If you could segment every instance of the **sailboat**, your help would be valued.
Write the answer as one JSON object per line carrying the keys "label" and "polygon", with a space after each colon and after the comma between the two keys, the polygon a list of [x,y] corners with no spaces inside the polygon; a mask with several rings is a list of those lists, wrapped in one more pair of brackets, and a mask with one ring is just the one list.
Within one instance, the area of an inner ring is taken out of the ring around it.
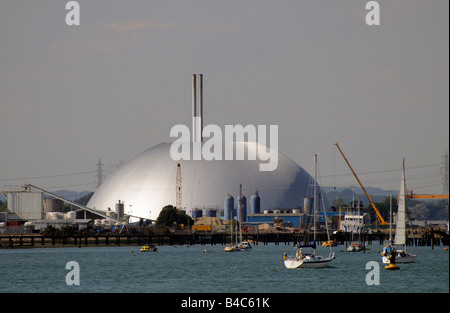
{"label": "sailboat", "polygon": [[[240,184],[240,193],[238,209],[239,207],[239,229],[240,227],[239,233],[240,241],[238,244],[237,235],[237,230],[236,233],[236,242],[234,243],[232,242],[225,247],[225,251],[227,252],[242,251],[247,251],[252,250],[252,247],[248,241],[243,241],[242,238],[242,202],[242,184]],[[231,241],[233,241],[232,229],[231,232]]]}
{"label": "sailboat", "polygon": [[[317,154],[315,154],[314,159],[314,229],[314,240],[313,244],[307,245],[297,245],[295,255],[291,257],[284,256],[284,263],[286,267],[290,269],[299,268],[319,268],[328,267],[330,262],[335,259],[334,253],[332,251],[331,244],[330,247],[330,253],[328,257],[324,257],[316,255],[316,214],[317,200],[316,202],[317,194]],[[307,247],[313,248],[313,253],[307,254],[303,254],[303,248]],[[324,215],[326,226],[328,241],[330,241],[326,218],[326,214],[324,209]],[[322,196],[322,202],[323,200],[323,194]],[[325,204],[323,207],[325,208]]]}
{"label": "sailboat", "polygon": [[[226,252],[231,252],[240,251],[239,245],[235,242],[234,243],[233,234],[233,219],[231,219],[230,222],[230,228],[231,238],[230,236],[231,242],[228,244],[227,244],[224,250]],[[237,239],[237,235],[236,233],[236,237]]]}
{"label": "sailboat", "polygon": [[[406,191],[405,172],[405,159],[403,159],[402,175],[398,205],[397,221],[394,240],[394,244],[390,243],[383,247],[382,258],[382,262],[386,264],[389,263],[389,255],[393,250],[396,254],[395,259],[397,263],[412,263],[416,260],[417,254],[413,254],[406,251],[406,199],[405,195]],[[402,249],[396,249],[395,246],[402,246]]]}
{"label": "sailboat", "polygon": [[[362,251],[362,248],[360,243],[354,243],[353,240],[353,229],[351,232],[352,241],[351,243],[346,249],[347,252],[358,252]],[[361,238],[361,224],[359,219],[360,215],[360,206],[359,195],[358,198],[358,202],[357,207],[358,211],[357,212],[358,220],[359,238]],[[354,206],[354,199],[353,197],[352,206],[353,208]],[[354,191],[353,194],[354,196]]]}
{"label": "sailboat", "polygon": [[242,238],[242,215],[243,217],[242,210],[242,198],[243,200],[242,191],[242,184],[240,184],[240,188],[239,207],[239,226],[240,242],[238,245],[239,250],[242,251],[247,251],[252,250],[252,247],[248,241],[243,241]]}

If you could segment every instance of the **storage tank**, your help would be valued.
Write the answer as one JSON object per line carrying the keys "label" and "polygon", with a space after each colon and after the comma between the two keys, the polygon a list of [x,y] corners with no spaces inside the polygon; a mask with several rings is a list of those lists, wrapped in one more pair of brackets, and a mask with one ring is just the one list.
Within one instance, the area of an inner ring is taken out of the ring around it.
{"label": "storage tank", "polygon": [[[240,219],[241,222],[247,222],[247,198],[243,195],[242,197],[242,201],[240,201],[241,197],[238,197],[238,200],[236,209],[238,210],[237,215]],[[240,214],[239,211],[239,203],[241,203]],[[238,215],[241,214],[241,216]]]}
{"label": "storage tank", "polygon": [[124,215],[124,205],[123,200],[121,203],[121,200],[118,200],[118,203],[115,204],[115,211],[117,218],[121,219]]}
{"label": "storage tank", "polygon": [[232,220],[234,215],[234,197],[229,194],[225,197],[224,202],[224,220]]}
{"label": "storage tank", "polygon": [[251,214],[259,214],[260,212],[260,198],[257,191],[254,195],[251,196],[250,200],[250,204]]}
{"label": "storage tank", "polygon": [[6,212],[0,212],[0,222],[7,222],[8,213]]}
{"label": "storage tank", "polygon": [[206,217],[216,217],[216,210],[214,209],[210,209],[206,210]]}
{"label": "storage tank", "polygon": [[192,218],[198,218],[202,217],[202,210],[200,209],[194,209],[192,212]]}
{"label": "storage tank", "polygon": [[73,221],[76,219],[76,212],[74,211],[69,211],[71,212],[67,212],[66,215],[66,220]]}
{"label": "storage tank", "polygon": [[114,211],[106,211],[106,216],[111,218],[113,219],[117,219],[117,213]]}
{"label": "storage tank", "polygon": [[43,199],[43,202],[44,212],[62,212],[64,208],[64,203],[62,200],[58,199],[49,198],[47,199]]}
{"label": "storage tank", "polygon": [[313,209],[314,202],[314,198],[310,196],[308,196],[304,198],[304,211],[306,214],[310,214],[312,207]]}
{"label": "storage tank", "polygon": [[64,213],[60,212],[46,212],[46,219],[53,220],[60,220],[64,219]]}

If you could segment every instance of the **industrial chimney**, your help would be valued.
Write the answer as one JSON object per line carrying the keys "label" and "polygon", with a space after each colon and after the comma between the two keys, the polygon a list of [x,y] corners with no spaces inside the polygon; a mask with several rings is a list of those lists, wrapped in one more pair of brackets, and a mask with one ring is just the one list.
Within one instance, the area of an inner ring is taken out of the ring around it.
{"label": "industrial chimney", "polygon": [[197,111],[197,75],[193,73],[192,78],[192,114],[193,118],[192,127],[192,142],[203,142],[202,134],[203,124],[202,118],[203,120],[203,74],[198,74],[199,82],[199,107]]}

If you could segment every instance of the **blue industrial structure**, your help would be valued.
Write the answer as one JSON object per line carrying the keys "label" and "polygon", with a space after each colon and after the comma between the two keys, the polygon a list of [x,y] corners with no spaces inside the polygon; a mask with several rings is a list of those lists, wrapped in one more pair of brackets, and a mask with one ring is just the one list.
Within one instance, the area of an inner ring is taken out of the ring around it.
{"label": "blue industrial structure", "polygon": [[[302,213],[289,213],[279,211],[279,213],[253,214],[248,214],[247,224],[261,224],[266,223],[272,226],[276,223],[279,223],[281,218],[284,220],[284,224],[293,227],[302,227],[302,225],[313,224],[314,220],[313,215]],[[327,217],[339,216],[339,212],[326,212]],[[318,223],[324,223],[324,216],[323,212],[320,212],[318,218],[319,218]]]}

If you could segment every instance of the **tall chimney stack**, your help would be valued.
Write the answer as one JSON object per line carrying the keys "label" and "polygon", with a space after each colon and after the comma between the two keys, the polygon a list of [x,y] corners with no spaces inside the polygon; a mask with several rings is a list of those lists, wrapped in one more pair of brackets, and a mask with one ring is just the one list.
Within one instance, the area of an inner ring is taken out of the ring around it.
{"label": "tall chimney stack", "polygon": [[198,131],[199,132],[198,135],[201,143],[202,141],[203,143],[202,129],[203,131],[203,74],[199,74],[199,111],[200,123]]}
{"label": "tall chimney stack", "polygon": [[196,74],[193,74],[192,77],[192,142],[196,142],[197,137],[196,122],[196,118],[197,114],[196,109]]}
{"label": "tall chimney stack", "polygon": [[193,73],[192,78],[192,119],[193,117],[192,124],[192,142],[203,142],[202,134],[203,124],[203,74],[198,74],[199,82],[199,107],[197,111],[197,88],[196,83],[197,79],[197,75]]}

